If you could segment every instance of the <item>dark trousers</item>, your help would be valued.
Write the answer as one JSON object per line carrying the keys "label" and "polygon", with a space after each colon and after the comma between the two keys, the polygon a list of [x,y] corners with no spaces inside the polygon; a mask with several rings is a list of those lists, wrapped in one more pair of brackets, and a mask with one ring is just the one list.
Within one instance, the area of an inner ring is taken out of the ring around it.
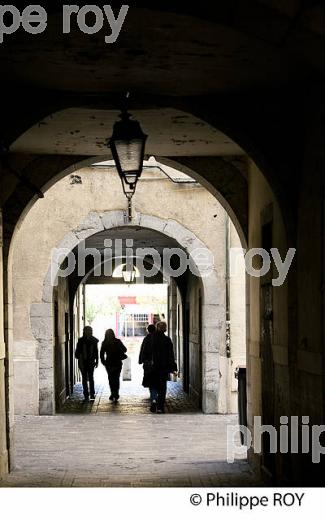
{"label": "dark trousers", "polygon": [[157,408],[160,410],[164,410],[167,388],[167,381],[165,375],[166,374],[164,374],[155,378],[155,379],[150,389],[151,392],[155,390],[157,393]]}
{"label": "dark trousers", "polygon": [[[90,391],[90,396],[93,397],[95,396],[94,379],[94,365],[92,364],[85,364],[82,368],[81,373],[82,375],[82,379],[83,391],[85,399],[89,399],[89,393]],[[88,379],[89,381],[89,391],[88,390]]]}
{"label": "dark trousers", "polygon": [[112,397],[115,398],[119,398],[120,378],[120,376],[122,368],[122,362],[121,364],[114,366],[110,366],[106,367],[109,383],[110,388]]}

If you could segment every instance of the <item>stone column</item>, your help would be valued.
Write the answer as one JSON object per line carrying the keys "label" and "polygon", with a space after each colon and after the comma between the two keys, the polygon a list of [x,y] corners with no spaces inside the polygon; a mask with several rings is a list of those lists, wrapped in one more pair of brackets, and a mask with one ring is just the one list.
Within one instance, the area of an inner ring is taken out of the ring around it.
{"label": "stone column", "polygon": [[6,406],[5,383],[5,364],[6,352],[4,338],[4,325],[3,284],[3,275],[2,236],[2,213],[0,209],[0,480],[8,471],[8,462],[7,439],[7,427]]}
{"label": "stone column", "polygon": [[169,312],[168,321],[168,334],[171,338],[173,343],[175,355],[177,354],[176,350],[177,342],[177,287],[175,281],[172,278],[169,287],[169,305],[168,314]]}
{"label": "stone column", "polygon": [[234,254],[230,256],[229,298],[230,312],[230,345],[231,355],[229,367],[229,387],[228,392],[229,408],[228,413],[237,413],[238,409],[237,398],[238,400],[238,382],[234,377],[235,369],[239,366],[246,366],[246,279],[244,254],[240,251],[242,247],[238,234],[233,224],[231,222],[229,231],[230,237],[230,246]]}
{"label": "stone column", "polygon": [[52,302],[35,303],[31,305],[30,317],[33,333],[38,342],[38,354],[37,367],[39,367],[39,415],[51,415],[55,413],[55,399],[54,376],[54,332],[53,313]]}
{"label": "stone column", "polygon": [[202,278],[203,288],[202,329],[202,387],[203,391],[202,400],[202,404],[203,412],[211,414],[218,413],[227,413],[226,399],[227,381],[226,335],[226,284],[225,269],[223,266],[223,271],[218,273],[214,271],[210,276]]}

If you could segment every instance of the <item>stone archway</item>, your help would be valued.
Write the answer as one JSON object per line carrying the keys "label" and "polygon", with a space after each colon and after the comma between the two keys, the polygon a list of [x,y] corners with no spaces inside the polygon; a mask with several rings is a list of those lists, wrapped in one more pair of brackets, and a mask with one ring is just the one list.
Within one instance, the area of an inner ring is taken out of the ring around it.
{"label": "stone archway", "polygon": [[[223,413],[225,409],[222,385],[226,378],[222,376],[225,368],[226,328],[225,324],[226,308],[226,289],[225,280],[214,270],[207,277],[203,267],[196,265],[202,281],[203,291],[202,324],[202,365],[203,369],[202,380],[202,389],[203,393],[202,408],[205,413]],[[54,397],[55,393],[54,382],[53,349],[54,332],[53,319],[53,293],[52,278],[54,269],[58,270],[59,266],[50,265],[43,284],[42,302],[38,302],[31,305],[30,314],[31,329],[39,345],[39,405],[40,414],[53,414],[55,409]],[[89,237],[103,231],[125,226],[124,211],[111,211],[106,213],[91,212],[88,216],[80,225],[65,236],[57,247],[70,252],[79,244]],[[206,248],[205,244],[190,231],[175,220],[165,220],[154,216],[138,213],[130,226],[137,226],[157,231],[175,240],[189,255],[198,249]]]}

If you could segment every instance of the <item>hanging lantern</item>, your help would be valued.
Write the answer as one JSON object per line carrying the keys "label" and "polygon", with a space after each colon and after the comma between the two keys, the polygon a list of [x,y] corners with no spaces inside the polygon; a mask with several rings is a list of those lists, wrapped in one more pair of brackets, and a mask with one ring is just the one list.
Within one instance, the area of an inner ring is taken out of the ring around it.
{"label": "hanging lantern", "polygon": [[126,263],[122,271],[122,275],[124,279],[125,283],[132,283],[134,282],[136,278],[137,272],[134,266],[133,265],[129,266]]}
{"label": "hanging lantern", "polygon": [[121,120],[114,124],[112,137],[110,138],[109,143],[119,176],[121,180],[124,192],[129,201],[130,201],[135,192],[138,180],[142,173],[145,149],[145,145],[147,137],[142,130],[138,121],[131,119],[131,115],[124,109],[119,116]]}

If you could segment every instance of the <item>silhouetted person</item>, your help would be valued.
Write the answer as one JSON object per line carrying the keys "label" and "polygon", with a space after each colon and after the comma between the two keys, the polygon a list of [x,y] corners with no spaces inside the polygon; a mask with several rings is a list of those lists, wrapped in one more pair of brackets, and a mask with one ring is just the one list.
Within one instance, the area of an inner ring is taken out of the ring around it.
{"label": "silhouetted person", "polygon": [[150,395],[151,401],[155,396],[155,400],[157,398],[155,390],[150,387],[150,379],[152,367],[152,363],[144,363],[143,354],[145,347],[148,342],[150,343],[153,339],[153,335],[156,331],[156,328],[154,324],[150,324],[147,328],[147,335],[143,340],[140,350],[139,357],[139,364],[143,364],[143,368],[144,372],[142,385],[149,388]]}
{"label": "silhouetted person", "polygon": [[165,335],[167,328],[166,322],[158,322],[156,325],[156,331],[148,341],[144,345],[142,356],[145,374],[147,366],[147,377],[144,377],[143,386],[149,386],[151,395],[151,403],[150,412],[164,413],[165,402],[167,387],[167,381],[170,373],[177,373],[177,367],[174,356],[174,351],[171,339]]}
{"label": "silhouetted person", "polygon": [[100,358],[107,371],[111,394],[109,399],[115,402],[117,402],[119,398],[120,378],[122,367],[122,360],[128,357],[124,354],[127,350],[121,341],[115,337],[114,331],[112,329],[108,329],[105,334],[105,338],[101,345]]}
{"label": "silhouetted person", "polygon": [[156,329],[155,325],[151,324],[150,323],[147,327],[147,331],[148,333],[146,337],[144,338],[140,349],[139,358],[139,364],[143,364],[143,353],[144,347],[147,341],[150,341],[151,336],[154,332],[155,334]]}
{"label": "silhouetted person", "polygon": [[[94,375],[94,369],[98,367],[98,342],[99,340],[92,335],[93,331],[90,326],[86,326],[83,332],[83,336],[78,340],[75,354],[82,377],[83,392],[85,401],[89,401],[89,392],[90,394],[90,399],[95,400]],[[89,391],[88,388],[88,379],[89,381]]]}

